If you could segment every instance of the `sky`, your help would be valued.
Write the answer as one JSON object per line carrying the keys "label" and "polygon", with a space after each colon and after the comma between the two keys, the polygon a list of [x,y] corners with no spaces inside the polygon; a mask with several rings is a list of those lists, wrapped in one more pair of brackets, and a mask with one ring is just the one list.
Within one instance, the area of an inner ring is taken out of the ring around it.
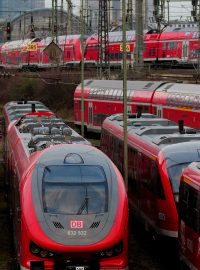
{"label": "sky", "polygon": [[[80,13],[79,12],[80,0],[71,0],[73,4],[73,12],[76,14]],[[52,5],[52,1],[50,0],[45,0],[45,7],[51,7]],[[65,5],[66,7],[66,2],[68,1],[64,0],[63,2]],[[58,5],[59,5],[61,1],[59,0],[58,1]]]}
{"label": "sky", "polygon": [[[169,4],[169,8],[170,20],[176,19],[180,19],[181,15],[182,16],[181,20],[182,18],[184,20],[191,15],[191,8],[192,10],[191,0],[185,1],[173,2],[173,0],[170,0]],[[72,0],[73,6],[73,14],[74,12],[77,16],[79,13],[80,0]],[[50,0],[45,0],[45,3],[46,7],[51,7],[52,3],[51,5],[52,1]],[[60,4],[60,0],[58,0],[58,5]],[[66,0],[64,0],[65,6],[66,4]],[[166,10],[166,18],[167,16],[167,8]],[[167,1],[165,2],[167,3]],[[167,4],[165,5],[167,6]],[[133,2],[134,4],[134,1]]]}

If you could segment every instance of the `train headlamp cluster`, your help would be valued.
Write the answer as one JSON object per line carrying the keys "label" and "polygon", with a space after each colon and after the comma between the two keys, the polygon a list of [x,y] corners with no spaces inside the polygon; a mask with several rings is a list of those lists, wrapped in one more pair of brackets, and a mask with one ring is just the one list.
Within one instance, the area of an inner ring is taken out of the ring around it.
{"label": "train headlamp cluster", "polygon": [[121,253],[122,253],[123,248],[123,244],[124,243],[120,242],[118,244],[113,247],[109,249],[103,250],[100,252],[96,253],[96,257],[97,256],[101,258],[107,258],[117,256]]}
{"label": "train headlamp cluster", "polygon": [[38,247],[35,243],[31,242],[30,245],[30,252],[35,256],[43,258],[53,258],[55,257],[55,253],[52,252],[39,247],[39,245]]}

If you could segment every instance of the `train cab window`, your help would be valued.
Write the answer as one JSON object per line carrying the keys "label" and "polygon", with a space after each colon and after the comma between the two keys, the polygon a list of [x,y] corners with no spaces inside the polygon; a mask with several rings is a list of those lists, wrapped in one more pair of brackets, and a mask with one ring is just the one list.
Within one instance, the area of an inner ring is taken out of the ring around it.
{"label": "train cab window", "polygon": [[200,193],[196,190],[184,182],[182,182],[180,188],[179,212],[180,218],[180,219],[184,221],[186,225],[193,229],[197,234],[200,234],[200,215],[199,211],[200,207]]}
{"label": "train cab window", "polygon": [[56,166],[55,165],[46,167],[44,172],[43,179],[43,184],[42,193],[44,212],[49,213],[55,214],[74,215],[80,215],[97,214],[104,213],[108,211],[108,191],[106,177],[103,168],[99,166],[81,165],[74,165]]}
{"label": "train cab window", "polygon": [[167,169],[170,181],[175,199],[177,199],[176,201],[178,201],[178,198],[176,198],[177,195],[178,197],[179,191],[180,181],[183,170],[190,164],[188,162],[184,163],[175,163],[174,165],[174,160],[171,160],[170,157],[167,161]]}

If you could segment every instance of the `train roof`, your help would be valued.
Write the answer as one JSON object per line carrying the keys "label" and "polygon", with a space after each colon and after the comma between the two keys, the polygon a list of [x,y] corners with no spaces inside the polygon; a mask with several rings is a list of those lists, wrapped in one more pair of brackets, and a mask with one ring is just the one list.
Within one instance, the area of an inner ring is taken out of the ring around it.
{"label": "train roof", "polygon": [[90,142],[89,142],[63,122],[63,120],[53,115],[47,116],[40,116],[32,114],[33,115],[26,115],[16,122],[15,125],[19,132],[22,140],[27,150],[30,154],[36,151],[42,150],[52,145],[65,144],[85,144],[90,145]]}
{"label": "train roof", "polygon": [[[165,156],[169,156],[173,150],[175,144],[175,150],[178,146],[176,145],[180,144],[183,151],[190,151],[193,147],[189,145],[189,150],[187,149],[188,145],[197,143],[200,148],[200,133],[193,129],[186,127],[182,130],[180,130],[176,123],[156,116],[150,118],[149,114],[142,114],[142,116],[138,118],[132,116],[135,114],[128,114],[128,134],[130,141],[132,135],[136,135],[139,139],[140,138],[147,143],[152,145],[156,148],[162,150],[163,153],[165,153]],[[111,124],[119,129],[123,130],[123,125],[122,114],[119,114],[106,118],[113,123]],[[186,143],[184,147],[182,143]]]}
{"label": "train roof", "polygon": [[156,92],[160,91],[169,93],[173,93],[190,94],[195,94],[199,95],[200,93],[200,85],[196,84],[191,84],[173,83],[164,83],[166,84],[162,84],[157,88]]}
{"label": "train roof", "polygon": [[[79,34],[75,34],[73,35],[65,35],[59,36],[57,37],[58,43],[59,44],[67,43],[72,40],[76,40],[79,39],[80,41],[81,35]],[[51,37],[47,37],[45,38],[40,41],[40,45],[44,45],[47,46],[53,41],[53,38]],[[88,38],[88,36],[84,35],[84,40]]]}
{"label": "train roof", "polygon": [[43,103],[36,101],[10,101],[12,102],[8,102],[4,107],[5,112],[8,117],[10,120],[11,121],[15,120],[21,117],[26,114],[30,113],[34,110],[36,110],[38,112],[48,112],[52,114],[53,114]]}
{"label": "train roof", "polygon": [[[90,89],[100,90],[115,89],[122,90],[123,88],[123,81],[121,80],[85,80],[84,83],[84,87],[86,87]],[[149,91],[153,91],[163,84],[166,82],[160,81],[155,81],[157,82],[151,81],[127,81],[127,90],[138,90]],[[78,86],[81,87],[81,84]]]}

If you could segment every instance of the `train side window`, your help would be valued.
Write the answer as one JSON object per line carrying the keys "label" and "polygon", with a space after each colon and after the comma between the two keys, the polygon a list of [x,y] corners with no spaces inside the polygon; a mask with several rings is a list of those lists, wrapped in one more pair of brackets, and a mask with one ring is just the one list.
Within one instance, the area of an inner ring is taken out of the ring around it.
{"label": "train side window", "polygon": [[164,191],[163,188],[160,175],[158,169],[156,162],[153,160],[151,160],[151,167],[150,171],[151,185],[152,191],[158,198],[162,200],[165,199]]}
{"label": "train side window", "polygon": [[189,101],[190,97],[189,96],[185,96],[185,98],[184,107],[188,107],[189,105]]}
{"label": "train side window", "polygon": [[198,109],[198,98],[199,100],[198,96],[194,96],[193,98],[194,98],[193,104],[193,108],[196,109]]}
{"label": "train side window", "polygon": [[180,96],[180,102],[179,100],[180,104],[179,102],[180,106],[180,107],[184,107],[184,99],[185,97],[184,96]]}
{"label": "train side window", "polygon": [[149,111],[149,106],[148,105],[144,105],[143,107],[143,111],[144,113],[148,113]]}
{"label": "train side window", "polygon": [[128,186],[129,192],[134,194],[134,196],[138,197],[139,193],[139,187],[138,185],[140,177],[140,173],[139,164],[140,164],[139,159],[138,151],[135,149],[131,147],[129,147],[128,150],[128,157],[129,179],[129,188]]}
{"label": "train side window", "polygon": [[146,189],[153,193],[154,195],[160,199],[165,199],[164,192],[160,176],[156,162],[148,157],[143,155],[142,157],[141,174],[141,178],[142,182]]}
{"label": "train side window", "polygon": [[175,105],[178,107],[179,105],[180,107],[180,95],[178,95],[180,94],[176,95]]}
{"label": "train side window", "polygon": [[195,103],[194,98],[192,95],[189,100],[189,106],[190,108],[194,108],[195,107]]}
{"label": "train side window", "polygon": [[166,50],[167,48],[167,43],[165,41],[163,44],[163,50]]}
{"label": "train side window", "polygon": [[170,106],[172,106],[173,107],[175,103],[175,95],[171,95],[170,100]]}
{"label": "train side window", "polygon": [[167,96],[166,105],[170,106],[171,104],[171,95],[169,95]]}

